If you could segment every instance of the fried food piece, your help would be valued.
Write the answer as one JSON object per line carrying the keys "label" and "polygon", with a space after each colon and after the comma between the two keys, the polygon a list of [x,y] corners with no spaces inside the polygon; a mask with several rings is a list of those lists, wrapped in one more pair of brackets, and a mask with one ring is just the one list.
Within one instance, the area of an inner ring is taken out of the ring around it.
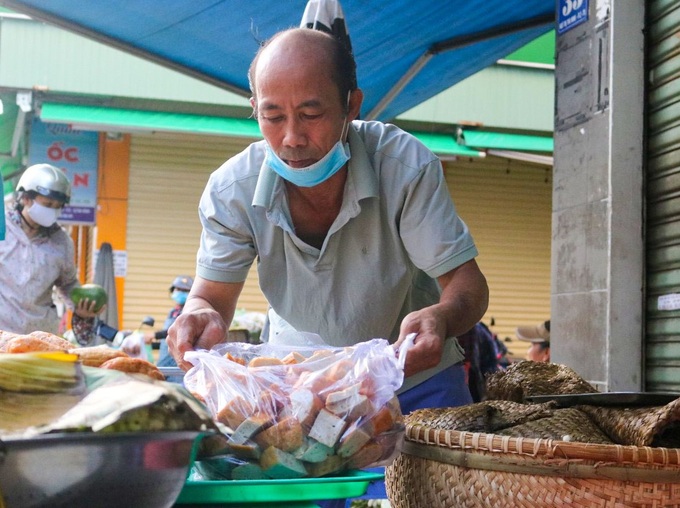
{"label": "fried food piece", "polygon": [[248,363],[248,367],[254,368],[258,367],[273,366],[284,365],[281,359],[270,357],[255,357]]}
{"label": "fried food piece", "polygon": [[98,346],[74,348],[69,350],[69,352],[78,356],[84,366],[99,367],[105,362],[112,359],[122,357],[128,357],[127,353],[104,344]]}
{"label": "fried food piece", "polygon": [[11,332],[0,330],[0,353],[2,352],[6,352],[7,345],[10,340],[20,335],[12,332]]}
{"label": "fried food piece", "polygon": [[61,347],[31,335],[20,335],[11,339],[7,342],[6,349],[6,353],[23,353],[34,352],[57,351],[63,351],[71,348],[71,344],[69,342],[67,347]]}
{"label": "fried food piece", "polygon": [[47,343],[52,345],[60,350],[67,350],[71,349],[73,345],[67,340],[61,337],[51,333],[43,331],[33,331],[29,335],[37,338]]}
{"label": "fried food piece", "polygon": [[234,357],[231,353],[227,352],[224,356],[226,359],[232,361],[241,365],[245,365],[246,363],[245,359],[238,357]]}
{"label": "fried food piece", "polygon": [[165,380],[165,377],[157,367],[151,363],[143,359],[126,357],[118,357],[106,361],[100,365],[100,368],[116,370],[129,373],[140,373],[148,376],[154,379],[161,380]]}

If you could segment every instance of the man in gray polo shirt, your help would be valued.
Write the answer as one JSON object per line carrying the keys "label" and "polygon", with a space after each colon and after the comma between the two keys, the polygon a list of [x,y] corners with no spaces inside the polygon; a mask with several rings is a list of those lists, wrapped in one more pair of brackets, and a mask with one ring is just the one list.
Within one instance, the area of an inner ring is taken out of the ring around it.
{"label": "man in gray polo shirt", "polygon": [[180,367],[189,368],[182,355],[193,348],[209,348],[224,340],[250,266],[257,259],[260,286],[270,305],[270,336],[288,328],[319,334],[329,345],[344,346],[378,337],[387,338],[398,346],[411,331],[418,334],[406,360],[406,379],[400,398],[405,413],[418,407],[453,406],[471,402],[460,361],[464,358],[455,337],[467,331],[482,318],[488,303],[488,286],[474,259],[477,252],[466,225],[456,214],[438,158],[412,136],[390,124],[357,121],[364,94],[357,88],[354,57],[335,38],[316,30],[292,29],[276,34],[259,52],[249,70],[253,109],[264,138],[234,157],[212,174],[200,202],[199,213],[203,229],[197,260],[197,276],[183,312],[169,331],[168,344]]}

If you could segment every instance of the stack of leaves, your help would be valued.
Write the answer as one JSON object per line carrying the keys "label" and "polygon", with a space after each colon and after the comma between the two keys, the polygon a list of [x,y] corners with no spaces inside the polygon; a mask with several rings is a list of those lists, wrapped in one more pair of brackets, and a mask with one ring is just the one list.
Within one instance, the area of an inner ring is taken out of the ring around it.
{"label": "stack of leaves", "polygon": [[553,363],[526,361],[520,361],[509,366],[507,370],[494,373],[489,376],[486,383],[487,391],[487,399],[508,400],[518,402],[525,402],[528,396],[567,394],[596,393],[597,389],[587,382],[572,369],[567,366]]}
{"label": "stack of leaves", "polygon": [[657,407],[640,407],[634,408],[614,407],[578,406],[579,410],[586,414],[616,443],[630,445],[676,448],[680,447],[680,398],[663,406]]}

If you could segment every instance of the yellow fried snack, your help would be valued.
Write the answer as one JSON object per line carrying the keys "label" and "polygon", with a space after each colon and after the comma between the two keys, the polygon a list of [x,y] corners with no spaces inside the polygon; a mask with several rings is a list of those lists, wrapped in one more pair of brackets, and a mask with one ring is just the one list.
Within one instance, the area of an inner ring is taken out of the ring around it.
{"label": "yellow fried snack", "polygon": [[75,348],[69,350],[69,352],[78,356],[84,366],[99,367],[105,362],[112,359],[122,357],[130,357],[126,353],[122,351],[104,344],[99,346]]}

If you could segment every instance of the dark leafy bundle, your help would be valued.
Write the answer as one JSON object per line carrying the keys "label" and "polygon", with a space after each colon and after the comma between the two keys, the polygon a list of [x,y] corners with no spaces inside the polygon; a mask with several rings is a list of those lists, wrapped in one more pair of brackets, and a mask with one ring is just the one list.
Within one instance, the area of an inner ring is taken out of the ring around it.
{"label": "dark leafy bundle", "polygon": [[590,419],[587,415],[574,408],[555,409],[551,415],[543,418],[536,419],[500,430],[496,433],[503,435],[517,437],[534,438],[604,444],[613,444],[612,440],[607,437]]}
{"label": "dark leafy bundle", "polygon": [[527,396],[567,394],[596,393],[596,389],[582,378],[572,369],[566,366],[552,363],[525,361],[520,361],[509,366],[507,370],[494,373],[487,378],[487,399],[492,400],[503,400],[519,402],[525,402]]}
{"label": "dark leafy bundle", "polygon": [[407,424],[418,424],[425,425],[430,428],[441,430],[453,430],[475,432],[494,433],[502,429],[530,421],[548,417],[552,414],[553,403],[541,404],[524,404],[507,401],[486,401],[464,406],[449,408],[427,408],[414,411],[406,417]]}
{"label": "dark leafy bundle", "polygon": [[615,442],[626,445],[664,447],[676,448],[680,447],[680,398],[664,406],[658,407],[624,408],[616,407],[579,406],[578,409],[588,415]]}

